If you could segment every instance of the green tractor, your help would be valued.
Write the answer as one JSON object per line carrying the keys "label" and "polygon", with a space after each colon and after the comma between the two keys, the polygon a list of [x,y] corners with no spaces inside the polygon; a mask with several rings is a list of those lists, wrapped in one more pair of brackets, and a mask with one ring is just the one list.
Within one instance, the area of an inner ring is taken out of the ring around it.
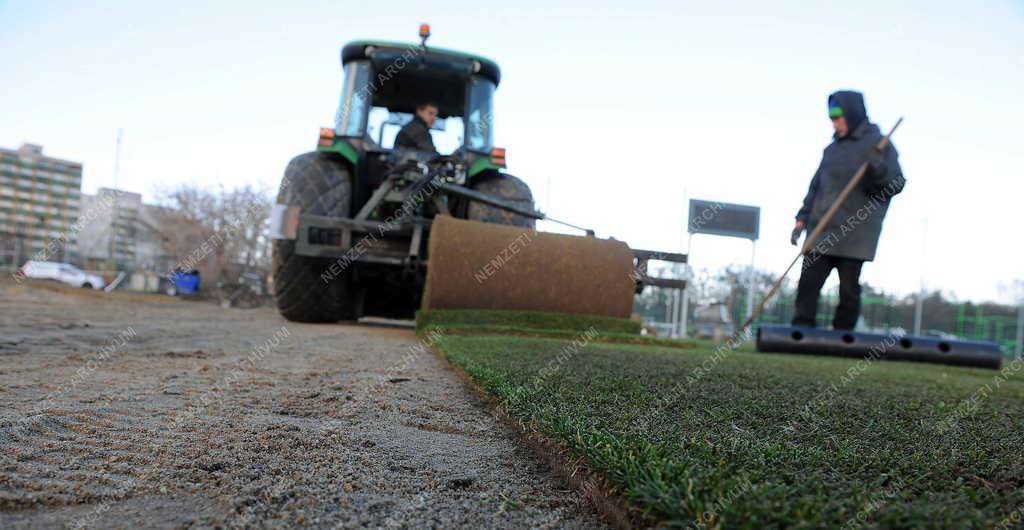
{"label": "green tractor", "polygon": [[[368,41],[349,42],[341,50],[344,86],[334,128],[321,129],[316,150],[296,157],[288,163],[271,217],[274,290],[279,311],[288,320],[304,322],[330,322],[356,319],[365,315],[407,319],[420,307],[427,275],[429,239],[433,219],[438,216],[532,229],[536,220],[546,217],[535,209],[530,188],[521,180],[504,172],[506,151],[493,145],[493,95],[501,79],[498,64],[480,56],[426,46],[429,26],[420,27],[421,44]],[[430,133],[437,150],[446,154],[394,147],[397,133],[413,116],[418,103],[432,101],[439,113]]]}

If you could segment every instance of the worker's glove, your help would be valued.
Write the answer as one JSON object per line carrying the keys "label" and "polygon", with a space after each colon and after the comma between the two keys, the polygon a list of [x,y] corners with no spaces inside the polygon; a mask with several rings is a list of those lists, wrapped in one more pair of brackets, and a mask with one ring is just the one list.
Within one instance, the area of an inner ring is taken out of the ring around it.
{"label": "worker's glove", "polygon": [[884,177],[888,173],[887,166],[884,161],[884,153],[874,145],[871,145],[865,153],[868,165],[868,174],[873,177],[878,178]]}
{"label": "worker's glove", "polygon": [[805,227],[805,223],[802,221],[797,221],[795,226],[791,234],[791,244],[796,246],[799,239]]}

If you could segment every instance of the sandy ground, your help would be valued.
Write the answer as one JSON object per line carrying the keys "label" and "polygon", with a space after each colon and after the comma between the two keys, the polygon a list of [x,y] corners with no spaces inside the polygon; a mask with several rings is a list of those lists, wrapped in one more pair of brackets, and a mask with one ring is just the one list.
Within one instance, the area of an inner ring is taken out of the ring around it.
{"label": "sandy ground", "polygon": [[528,451],[409,329],[362,325],[307,325],[284,322],[272,309],[239,310],[150,296],[96,293],[16,282],[0,279],[0,528],[106,527],[283,527],[590,528],[604,525],[585,504]]}

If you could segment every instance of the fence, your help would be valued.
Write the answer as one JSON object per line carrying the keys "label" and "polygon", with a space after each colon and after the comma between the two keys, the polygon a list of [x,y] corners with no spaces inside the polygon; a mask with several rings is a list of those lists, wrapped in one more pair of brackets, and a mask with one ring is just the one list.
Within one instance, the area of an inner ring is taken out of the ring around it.
{"label": "fence", "polygon": [[[938,293],[934,293],[923,301],[921,332],[926,334],[937,335],[947,334],[962,339],[990,341],[997,343],[1007,355],[1014,355],[1017,345],[1018,309],[1010,306],[991,304],[957,303],[942,299]],[[914,332],[914,297],[900,299],[890,295],[870,294],[861,297],[861,318],[857,328],[870,331],[908,333]],[[755,322],[787,324],[793,319],[795,292],[783,290],[767,305]],[[660,331],[659,323],[668,322],[668,307],[660,295],[637,304],[637,310],[645,320]],[[830,327],[838,299],[838,288],[825,291],[820,298],[816,318],[819,327]],[[725,301],[728,307],[728,314],[732,323],[744,322],[746,315],[746,289],[738,288]],[[698,304],[692,302],[688,313],[691,319],[687,326],[690,336],[697,329],[693,320]],[[759,303],[761,294],[754,300]]]}

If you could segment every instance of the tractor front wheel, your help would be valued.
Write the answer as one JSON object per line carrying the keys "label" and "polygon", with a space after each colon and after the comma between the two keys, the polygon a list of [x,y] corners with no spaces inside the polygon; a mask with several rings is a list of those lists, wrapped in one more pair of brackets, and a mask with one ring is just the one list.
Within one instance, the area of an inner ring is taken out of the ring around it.
{"label": "tractor front wheel", "polygon": [[[353,320],[361,316],[361,303],[352,285],[352,271],[348,267],[334,266],[334,259],[296,255],[294,240],[275,240],[273,244],[273,272],[276,304],[280,313],[288,320],[299,322],[335,322],[339,320]],[[297,156],[287,165],[276,203],[297,206],[302,213],[332,217],[350,217],[352,177],[345,163],[328,153],[311,152]]]}

